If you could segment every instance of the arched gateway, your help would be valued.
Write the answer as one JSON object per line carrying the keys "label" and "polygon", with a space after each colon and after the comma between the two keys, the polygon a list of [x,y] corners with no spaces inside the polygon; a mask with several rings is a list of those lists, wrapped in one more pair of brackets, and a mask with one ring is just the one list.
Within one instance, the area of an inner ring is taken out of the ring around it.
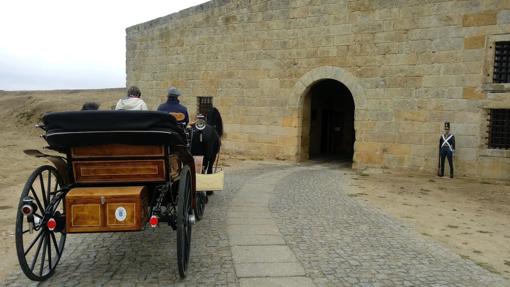
{"label": "arched gateway", "polygon": [[319,67],[301,77],[295,86],[293,96],[300,96],[290,100],[296,105],[300,119],[300,128],[299,132],[301,139],[298,153],[301,160],[320,158],[328,158],[355,161],[356,117],[356,112],[365,108],[365,94],[356,77],[344,69],[336,67]]}

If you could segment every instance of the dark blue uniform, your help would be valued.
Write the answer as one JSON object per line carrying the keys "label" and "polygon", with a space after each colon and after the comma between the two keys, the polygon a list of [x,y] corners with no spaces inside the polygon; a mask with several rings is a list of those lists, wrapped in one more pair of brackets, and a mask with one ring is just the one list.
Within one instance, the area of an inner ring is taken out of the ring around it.
{"label": "dark blue uniform", "polygon": [[180,104],[178,99],[174,98],[169,98],[166,103],[161,104],[158,108],[157,110],[169,113],[175,117],[178,122],[187,126],[189,122],[189,118],[187,108]]}
{"label": "dark blue uniform", "polygon": [[455,137],[451,134],[442,134],[439,141],[440,159],[440,171],[439,176],[443,176],[444,175],[444,171],[445,157],[449,160],[448,161],[450,169],[450,177],[453,177],[454,172],[453,165],[453,155],[455,148]]}

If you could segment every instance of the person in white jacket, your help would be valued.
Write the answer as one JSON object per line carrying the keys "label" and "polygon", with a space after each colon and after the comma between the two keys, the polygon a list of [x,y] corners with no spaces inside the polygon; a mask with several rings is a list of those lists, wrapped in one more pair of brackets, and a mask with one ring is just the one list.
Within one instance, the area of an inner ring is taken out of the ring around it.
{"label": "person in white jacket", "polygon": [[131,86],[128,90],[127,95],[127,97],[123,98],[118,101],[116,105],[115,110],[148,110],[148,108],[145,102],[140,98],[141,96],[141,92],[139,88],[135,86]]}

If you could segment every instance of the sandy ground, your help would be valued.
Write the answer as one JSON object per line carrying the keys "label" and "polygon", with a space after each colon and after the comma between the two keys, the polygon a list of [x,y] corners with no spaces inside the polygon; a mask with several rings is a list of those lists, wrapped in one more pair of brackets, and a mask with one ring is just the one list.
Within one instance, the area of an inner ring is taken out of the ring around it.
{"label": "sandy ground", "polygon": [[[510,279],[510,183],[479,182],[466,179],[445,179],[419,174],[356,172],[345,169],[346,182],[344,190],[354,197],[378,208],[384,212],[401,219],[403,223],[413,228],[422,234],[440,242],[455,252],[489,270]],[[36,167],[47,162],[27,156],[23,153],[23,149],[42,149],[46,143],[39,137],[42,131],[33,127],[40,119],[43,113],[49,111],[79,110],[84,101],[96,101],[108,109],[124,94],[119,90],[103,91],[96,92],[66,93],[57,93],[45,92],[38,95],[18,93],[14,94],[4,94],[0,92],[0,106],[4,107],[0,112],[0,130],[2,134],[0,142],[0,218],[0,256],[0,280],[9,273],[18,269],[14,238],[14,228],[15,216],[20,194],[26,179]],[[226,164],[233,168],[244,163],[234,159],[227,159]]]}

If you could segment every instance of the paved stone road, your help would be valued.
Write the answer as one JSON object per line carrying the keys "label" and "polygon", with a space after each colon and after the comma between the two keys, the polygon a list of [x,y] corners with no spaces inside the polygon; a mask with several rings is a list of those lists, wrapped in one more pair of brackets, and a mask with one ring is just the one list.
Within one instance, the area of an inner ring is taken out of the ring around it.
{"label": "paved stone road", "polygon": [[342,190],[342,176],[345,170],[328,168],[324,165],[303,168],[291,173],[278,184],[270,203],[270,209],[285,240],[305,269],[307,277],[311,278],[317,286],[435,286],[510,286],[500,277],[491,273],[447,250],[429,238],[424,237],[402,226],[398,221],[383,214],[379,211],[347,196]]}
{"label": "paved stone road", "polygon": [[[345,195],[341,188],[342,171],[323,164],[302,166],[286,165],[261,165],[257,167],[229,172],[226,176],[226,190],[215,194],[209,202],[204,219],[194,226],[189,276],[184,280],[178,279],[175,234],[170,228],[127,233],[70,235],[61,261],[54,276],[40,286],[246,286],[478,286],[508,286],[508,282],[447,250],[431,240],[400,226],[399,222]],[[23,286],[36,285],[18,271],[1,284],[8,286]]]}

